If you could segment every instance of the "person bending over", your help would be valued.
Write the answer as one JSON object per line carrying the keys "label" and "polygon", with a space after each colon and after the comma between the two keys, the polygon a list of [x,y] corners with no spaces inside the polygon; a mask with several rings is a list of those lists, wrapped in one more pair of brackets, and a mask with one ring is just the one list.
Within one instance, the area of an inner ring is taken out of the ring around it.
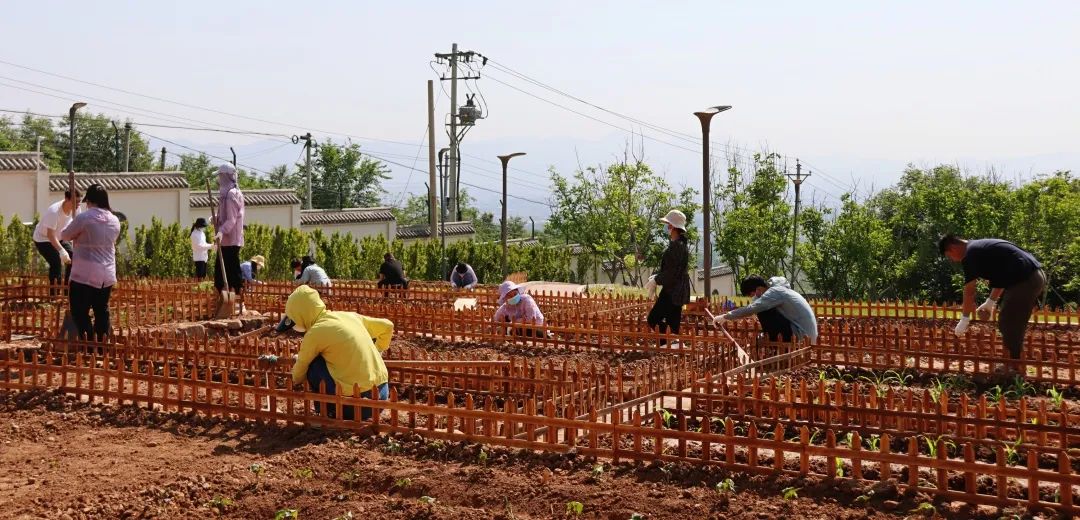
{"label": "person bending over", "polygon": [[745,296],[753,297],[753,301],[747,306],[730,311],[715,318],[716,325],[721,325],[726,322],[754,315],[758,317],[763,333],[768,340],[790,342],[794,338],[807,338],[811,344],[817,344],[818,332],[816,316],[806,299],[790,287],[784,277],[772,277],[767,281],[759,275],[751,275],[740,283],[740,292]]}

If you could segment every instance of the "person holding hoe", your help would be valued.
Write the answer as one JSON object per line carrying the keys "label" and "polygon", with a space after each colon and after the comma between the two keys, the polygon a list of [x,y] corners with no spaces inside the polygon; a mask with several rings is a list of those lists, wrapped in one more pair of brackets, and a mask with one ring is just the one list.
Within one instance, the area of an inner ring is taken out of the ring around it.
{"label": "person holding hoe", "polygon": [[[938,242],[939,253],[963,266],[964,278],[962,315],[954,331],[958,337],[966,334],[974,310],[980,320],[989,320],[1001,300],[998,316],[998,327],[1002,337],[1003,346],[1007,349],[1010,359],[1006,364],[1005,371],[1014,374],[1025,375],[1024,366],[1020,361],[1024,338],[1030,317],[1046,287],[1047,280],[1041,264],[1032,254],[1007,241],[993,238],[973,240],[965,240],[954,234],[945,234]],[[989,281],[990,293],[986,301],[976,308],[975,298],[979,278]]]}
{"label": "person holding hoe", "polygon": [[764,336],[769,341],[779,341],[790,342],[795,338],[807,338],[812,345],[817,344],[818,333],[817,320],[812,308],[803,296],[791,288],[786,279],[780,276],[772,277],[767,281],[759,275],[751,275],[740,282],[740,292],[745,296],[751,297],[752,301],[749,305],[729,311],[716,317],[714,321],[718,327],[725,322],[757,315]]}
{"label": "person holding hoe", "polygon": [[48,272],[49,281],[51,286],[50,293],[54,293],[54,288],[66,282],[70,278],[72,245],[60,240],[61,233],[73,219],[78,209],[78,200],[81,195],[77,189],[73,194],[66,190],[64,199],[49,206],[41,217],[34,229],[32,238],[39,253],[46,261],[49,267]]}
{"label": "person holding hoe", "polygon": [[238,186],[238,176],[234,165],[226,163],[219,166],[218,171],[219,196],[217,212],[214,223],[215,233],[215,243],[218,248],[218,258],[215,271],[215,287],[221,295],[221,306],[218,312],[218,317],[227,317],[235,313],[234,303],[243,293],[243,279],[240,263],[240,251],[244,244],[244,196]]}

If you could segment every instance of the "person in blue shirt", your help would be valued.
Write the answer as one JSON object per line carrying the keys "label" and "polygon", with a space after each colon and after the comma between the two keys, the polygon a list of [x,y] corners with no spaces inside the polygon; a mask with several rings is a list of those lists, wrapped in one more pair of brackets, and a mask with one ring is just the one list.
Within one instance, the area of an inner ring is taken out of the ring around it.
{"label": "person in blue shirt", "polygon": [[816,317],[811,307],[804,297],[792,289],[784,277],[772,277],[767,281],[759,275],[751,275],[740,283],[740,292],[745,296],[751,296],[753,300],[750,305],[727,312],[715,318],[716,325],[721,325],[725,322],[750,316],[757,315],[763,331],[769,341],[782,341],[789,342],[794,338],[807,338],[811,344],[817,344],[818,332]]}

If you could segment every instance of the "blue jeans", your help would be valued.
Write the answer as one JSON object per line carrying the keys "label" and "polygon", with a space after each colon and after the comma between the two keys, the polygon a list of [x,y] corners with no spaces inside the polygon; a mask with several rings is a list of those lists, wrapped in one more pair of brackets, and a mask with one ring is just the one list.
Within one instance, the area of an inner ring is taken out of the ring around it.
{"label": "blue jeans", "polygon": [[[307,380],[313,391],[318,392],[320,384],[325,384],[326,395],[336,395],[336,384],[330,374],[325,359],[319,354],[313,360],[308,367]],[[389,390],[388,383],[383,383],[375,388],[360,394],[363,398],[375,399],[375,389],[379,390],[377,400],[389,400]],[[343,420],[355,420],[354,407],[350,406],[343,406]],[[326,416],[330,418],[337,418],[337,405],[332,403],[326,403],[327,412]],[[372,408],[361,407],[361,420],[370,420],[372,415]],[[322,403],[317,400],[314,404],[316,414],[321,413]]]}

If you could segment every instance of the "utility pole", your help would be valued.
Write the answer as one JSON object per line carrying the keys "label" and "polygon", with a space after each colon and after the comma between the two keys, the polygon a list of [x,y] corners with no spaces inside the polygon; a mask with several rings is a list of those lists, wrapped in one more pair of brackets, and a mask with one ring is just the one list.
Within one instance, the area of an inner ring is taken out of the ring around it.
{"label": "utility pole", "polygon": [[119,128],[115,121],[110,121],[114,129],[114,147],[116,163],[116,170],[117,172],[121,171],[120,135]]}
{"label": "utility pole", "polygon": [[159,166],[160,171],[165,171],[166,155],[166,147],[163,146],[160,151],[160,168]]}
{"label": "utility pole", "polygon": [[438,151],[440,194],[440,238],[441,242],[440,257],[440,262],[444,273],[448,271],[445,252],[446,245],[445,236],[445,229],[447,217],[447,208],[448,208],[446,195],[447,187],[447,181],[446,170],[443,161],[445,154],[449,149],[443,148]]}
{"label": "utility pole", "polygon": [[798,218],[800,206],[800,188],[803,181],[811,175],[809,171],[804,177],[801,172],[801,163],[797,158],[796,167],[796,175],[784,174],[793,181],[795,194],[795,200],[793,226],[793,231],[791,257],[792,266],[791,271],[791,280],[789,280],[794,288],[797,280],[796,250],[798,233]]}
{"label": "utility pole", "polygon": [[306,158],[305,163],[306,185],[306,198],[305,209],[312,209],[312,188],[311,165],[311,153],[312,137],[310,132],[309,132],[302,136],[293,136],[293,144],[297,143],[301,140],[305,140],[305,148]]}
{"label": "utility pole", "polygon": [[125,172],[129,172],[130,160],[130,135],[132,127],[131,122],[126,122],[124,126],[124,147],[123,170]]}
{"label": "utility pole", "polygon": [[230,151],[232,155],[232,164],[234,168],[237,166],[237,158],[236,153],[233,147],[230,146]]}
{"label": "utility pole", "polygon": [[[460,218],[459,186],[460,182],[460,152],[459,148],[460,140],[478,117],[476,112],[459,113],[457,97],[457,84],[459,80],[479,79],[479,76],[472,76],[458,77],[458,61],[471,61],[478,53],[471,51],[463,51],[459,52],[457,43],[453,43],[451,53],[436,53],[435,57],[440,60],[449,60],[451,72],[450,78],[441,77],[440,80],[451,80],[451,108],[449,125],[450,151],[450,156],[448,161],[450,174],[448,204],[456,218]],[[462,127],[462,131],[459,135],[459,127]],[[469,105],[473,104],[470,99]],[[485,64],[487,59],[483,58]]]}
{"label": "utility pole", "polygon": [[427,80],[427,87],[428,113],[428,132],[429,170],[428,197],[429,221],[429,237],[434,238],[436,234],[437,217],[436,214],[437,209],[436,202],[436,160],[435,137],[435,111],[434,84],[433,80]]}

